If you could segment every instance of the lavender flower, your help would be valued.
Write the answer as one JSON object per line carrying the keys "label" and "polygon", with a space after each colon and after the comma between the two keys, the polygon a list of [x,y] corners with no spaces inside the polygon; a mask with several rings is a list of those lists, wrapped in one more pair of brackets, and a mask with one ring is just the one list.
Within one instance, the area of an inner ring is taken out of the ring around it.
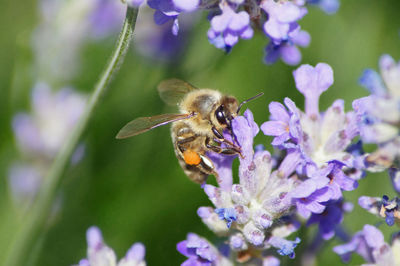
{"label": "lavender flower", "polygon": [[23,154],[37,156],[42,156],[50,160],[54,157],[61,147],[70,131],[75,125],[82,114],[86,103],[86,96],[76,92],[68,87],[54,94],[49,87],[43,83],[39,83],[33,88],[32,97],[32,113],[18,113],[13,120],[13,128],[16,138],[18,146]]}
{"label": "lavender flower", "polygon": [[[262,250],[272,247],[277,248],[279,254],[294,257],[294,249],[300,240],[290,241],[284,238],[298,229],[298,224],[292,219],[282,219],[290,213],[293,206],[288,194],[295,187],[295,182],[290,178],[280,176],[277,170],[271,172],[272,164],[272,159],[269,152],[261,150],[254,152],[253,147],[253,139],[259,131],[257,124],[254,122],[252,113],[247,109],[243,116],[238,117],[233,120],[232,125],[236,139],[242,150],[243,158],[240,158],[239,175],[240,183],[232,185],[232,169],[228,170],[227,165],[221,164],[222,160],[217,160],[224,155],[215,155],[211,157],[218,170],[220,179],[220,188],[206,184],[203,189],[216,208],[204,207],[199,207],[198,214],[209,228],[217,234],[229,236],[230,249],[243,255],[248,253],[248,259],[252,258],[251,250],[255,249]],[[231,168],[231,159],[227,164]],[[281,221],[276,223],[277,219]]]}
{"label": "lavender flower", "polygon": [[400,199],[396,197],[390,201],[388,196],[384,195],[382,198],[376,197],[361,196],[358,201],[360,206],[365,209],[369,212],[375,215],[385,218],[385,222],[390,226],[394,225],[395,222],[400,223],[400,213],[399,209]]}
{"label": "lavender flower", "polygon": [[360,134],[363,141],[367,143],[374,143],[378,145],[378,149],[367,157],[367,160],[370,165],[386,168],[391,167],[399,168],[399,165],[393,165],[400,154],[400,130],[399,126],[400,120],[400,63],[396,63],[390,55],[382,55],[379,61],[381,76],[373,70],[369,69],[365,71],[360,79],[360,84],[367,88],[371,92],[370,96],[365,97],[358,99],[353,102],[353,107],[356,112],[358,125],[360,129]]}
{"label": "lavender flower", "polygon": [[340,255],[344,262],[349,262],[351,258],[351,254],[355,252],[362,256],[366,262],[370,265],[397,265],[400,263],[400,259],[397,254],[399,254],[400,250],[400,240],[396,236],[393,240],[391,245],[387,244],[384,240],[383,234],[375,227],[368,224],[364,226],[363,230],[356,233],[351,240],[351,241],[345,244],[334,247],[333,251]]}
{"label": "lavender flower", "polygon": [[12,164],[9,170],[8,177],[9,184],[12,196],[15,203],[20,206],[27,202],[31,202],[36,195],[36,193],[39,189],[42,182],[43,175],[43,171],[40,167],[21,162],[17,162]]}
{"label": "lavender flower", "polygon": [[390,170],[389,168],[389,175],[391,179],[392,183],[393,186],[396,192],[400,194],[400,170],[395,168],[391,168]]}
{"label": "lavender flower", "polygon": [[343,220],[344,214],[348,212],[351,212],[353,208],[353,204],[347,202],[343,202],[343,200],[339,200],[333,201],[332,200],[322,204],[326,206],[324,210],[321,214],[313,213],[310,218],[307,222],[307,225],[309,225],[317,223],[319,226],[319,233],[324,240],[330,239],[334,236],[336,231],[340,231],[339,227]]}
{"label": "lavender flower", "polygon": [[199,266],[204,265],[220,265],[225,266],[234,265],[225,257],[211,244],[206,240],[193,233],[189,233],[186,240],[182,241],[177,244],[177,250],[182,254],[188,258],[188,259],[180,265],[184,266],[195,265]]}
{"label": "lavender flower", "polygon": [[262,124],[261,129],[266,135],[275,136],[272,145],[287,152],[286,158],[282,162],[279,168],[281,176],[289,176],[294,170],[303,182],[293,190],[290,195],[296,204],[298,213],[308,219],[312,213],[319,214],[325,210],[327,200],[339,200],[342,196],[342,190],[351,191],[357,187],[357,179],[362,176],[362,171],[355,171],[359,174],[347,175],[349,169],[355,169],[363,167],[358,157],[362,155],[349,148],[352,140],[358,135],[355,113],[351,112],[344,113],[344,101],[336,100],[326,112],[320,114],[318,104],[320,95],[333,84],[333,71],[329,65],[320,62],[315,68],[309,65],[303,65],[293,72],[297,88],[305,97],[305,112],[300,111],[288,97],[284,100],[287,110],[282,104],[274,102],[270,104],[271,121]]}
{"label": "lavender flower", "polygon": [[307,2],[308,3],[312,5],[316,5],[327,14],[331,15],[337,12],[340,6],[340,4],[339,0],[306,0]]}
{"label": "lavender flower", "polygon": [[85,42],[91,37],[97,39],[115,33],[122,23],[124,12],[124,6],[121,2],[104,0],[89,0],[85,1],[75,0],[68,1],[56,0],[39,0],[41,14],[40,18],[40,22],[33,35],[33,46],[37,75],[40,81],[45,81],[51,84],[70,80],[79,70],[79,56]]}
{"label": "lavender flower", "polygon": [[[19,162],[13,165],[9,172],[9,180],[12,194],[17,202],[31,202],[35,196],[55,156],[61,148],[70,131],[76,124],[83,112],[86,102],[86,96],[78,93],[69,88],[63,89],[55,93],[44,83],[38,83],[34,88],[32,94],[32,109],[31,113],[19,113],[14,116],[12,123],[13,128],[18,148],[24,157],[24,161]],[[76,163],[82,158],[84,151],[84,147],[82,143],[76,150],[71,163]]]}
{"label": "lavender flower", "polygon": [[220,3],[220,7],[222,14],[214,16],[211,20],[211,27],[208,32],[208,36],[210,43],[214,44],[218,48],[222,48],[228,51],[238,42],[239,37],[244,39],[248,39],[252,38],[253,34],[253,30],[250,26],[250,18],[248,13],[244,11],[241,11],[237,13],[234,10],[227,2]]}
{"label": "lavender flower", "polygon": [[136,23],[135,30],[136,37],[133,40],[135,44],[134,47],[139,54],[153,61],[167,63],[178,61],[184,50],[188,38],[188,34],[193,25],[196,20],[193,15],[180,17],[180,21],[183,22],[180,28],[179,35],[175,36],[170,30],[174,21],[170,20],[162,25],[156,25],[151,14],[153,11],[148,6],[141,7]]}
{"label": "lavender flower", "polygon": [[[160,25],[164,24],[169,21],[173,21],[171,29],[174,35],[178,34],[180,26],[180,22],[182,14],[189,13],[200,10],[204,10],[209,11],[209,18],[211,26],[207,33],[210,43],[219,48],[229,52],[239,39],[251,39],[254,33],[253,28],[262,28],[266,37],[271,41],[266,49],[266,56],[264,61],[268,64],[275,62],[280,58],[286,63],[292,65],[298,64],[301,59],[301,55],[298,46],[305,47],[309,45],[310,37],[308,33],[300,29],[298,21],[304,17],[308,12],[305,6],[306,1],[300,1],[248,0],[249,1],[240,0],[148,0],[148,5],[155,10],[154,17],[155,22]],[[313,2],[311,4],[317,4],[329,13],[333,13],[337,10],[338,6],[333,0],[326,0],[319,3]],[[131,5],[136,6],[140,5],[144,1],[138,0],[130,0]]]}
{"label": "lavender flower", "polygon": [[87,254],[87,259],[82,259],[77,266],[145,266],[146,264],[144,259],[145,253],[145,249],[144,245],[140,243],[136,243],[129,249],[124,258],[122,258],[117,264],[117,259],[115,254],[113,250],[104,243],[102,235],[100,229],[92,225],[87,231],[86,237],[88,245]]}

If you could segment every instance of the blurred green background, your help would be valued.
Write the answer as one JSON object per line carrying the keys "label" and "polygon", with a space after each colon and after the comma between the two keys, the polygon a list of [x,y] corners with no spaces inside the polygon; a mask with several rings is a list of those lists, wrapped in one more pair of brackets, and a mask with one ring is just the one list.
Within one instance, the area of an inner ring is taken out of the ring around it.
{"label": "blurred green background", "polygon": [[[186,80],[199,87],[216,88],[233,95],[242,100],[263,91],[267,95],[247,106],[252,110],[259,125],[268,119],[268,102],[273,101],[283,101],[284,97],[290,97],[302,108],[304,97],[295,89],[292,72],[295,68],[279,62],[271,66],[264,65],[262,61],[266,39],[260,31],[250,40],[241,40],[228,55],[210,45],[205,34],[210,24],[203,18],[201,24],[196,24],[180,60],[172,65],[155,64],[138,55],[133,47],[129,52],[100,107],[96,112],[84,140],[87,146],[85,157],[80,164],[69,169],[62,185],[63,206],[38,247],[36,259],[31,265],[71,265],[87,255],[85,233],[89,226],[96,225],[102,230],[106,243],[115,250],[120,259],[133,242],[140,241],[146,245],[146,259],[149,265],[179,265],[185,258],[176,251],[176,243],[184,239],[189,231],[212,239],[216,239],[196,215],[197,207],[211,205],[206,196],[198,186],[187,179],[177,162],[172,147],[168,125],[124,141],[113,138],[125,123],[136,117],[153,115],[173,111],[170,107],[165,106],[158,96],[155,86],[163,79],[174,77]],[[400,59],[400,2],[396,0],[377,1],[369,0],[342,0],[338,13],[330,17],[317,8],[309,7],[309,13],[300,22],[302,28],[308,31],[312,37],[311,46],[302,50],[303,57],[302,62],[314,65],[321,61],[330,64],[334,70],[335,83],[321,98],[321,110],[326,109],[337,97],[345,100],[347,109],[351,108],[351,101],[368,93],[356,83],[364,68],[376,68],[380,54],[390,53],[396,60]],[[24,219],[13,206],[6,178],[10,163],[19,157],[10,125],[12,117],[17,111],[30,110],[30,94],[35,78],[29,68],[32,63],[32,52],[29,47],[31,35],[38,20],[36,1],[26,1],[22,4],[9,0],[2,0],[0,22],[1,32],[0,45],[0,172],[1,176],[0,191],[0,258],[8,246],[17,227]],[[355,192],[345,193],[346,198],[355,204],[354,211],[345,217],[345,225],[349,232],[357,232],[365,223],[376,224],[379,220],[357,206],[358,195],[380,196],[384,194],[395,196],[386,174],[373,174],[360,181],[360,186]],[[80,74],[69,84],[81,91],[90,92],[109,56],[116,39],[115,35],[100,42],[88,41],[82,54]],[[337,265],[340,261],[339,257],[331,251],[331,247],[340,241],[332,240],[318,256],[321,265]],[[307,242],[306,234],[312,235],[312,229],[310,233],[301,232],[303,240],[296,252],[297,260],[290,261],[290,265],[299,265],[301,256],[301,250]],[[263,143],[269,148],[270,139],[260,134],[256,139],[256,144]],[[387,242],[391,230],[382,225]],[[352,265],[360,264],[362,260],[354,255]]]}

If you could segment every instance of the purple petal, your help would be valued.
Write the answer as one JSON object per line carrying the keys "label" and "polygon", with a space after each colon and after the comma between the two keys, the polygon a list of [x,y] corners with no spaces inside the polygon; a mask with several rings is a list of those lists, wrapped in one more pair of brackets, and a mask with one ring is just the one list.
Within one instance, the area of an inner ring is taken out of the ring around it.
{"label": "purple petal", "polygon": [[87,231],[86,235],[88,246],[96,250],[100,249],[103,245],[103,240],[101,232],[99,228],[95,226],[91,226]]}
{"label": "purple petal", "polygon": [[306,31],[301,30],[299,31],[290,38],[292,38],[292,42],[296,45],[302,47],[306,47],[310,44],[311,38],[310,34]]}
{"label": "purple petal", "polygon": [[261,125],[261,129],[265,135],[272,136],[278,136],[283,134],[288,133],[289,129],[288,125],[280,121],[267,121]]}
{"label": "purple petal", "polygon": [[389,168],[389,174],[394,188],[399,194],[400,192],[400,170],[395,168],[391,168],[390,170]]}
{"label": "purple petal", "polygon": [[306,100],[306,107],[305,107],[307,115],[316,115],[319,113],[318,108],[318,103],[320,94],[326,90],[333,84],[333,72],[332,68],[328,65],[324,63],[319,63],[315,68],[309,65],[303,65],[293,72],[296,84],[297,89],[305,96]]}
{"label": "purple petal", "polygon": [[299,63],[300,63],[302,57],[299,49],[294,45],[285,45],[281,47],[280,51],[282,59],[286,64],[291,65],[296,65]]}
{"label": "purple petal", "polygon": [[280,46],[278,46],[274,45],[272,41],[266,46],[265,51],[264,63],[268,64],[272,64],[276,62],[280,57]]}
{"label": "purple petal", "polygon": [[271,102],[269,105],[270,119],[273,120],[285,122],[288,122],[290,118],[288,113],[286,109],[281,103],[277,102]]}
{"label": "purple petal", "polygon": [[386,93],[386,89],[380,76],[375,70],[370,69],[366,69],[363,73],[359,80],[360,85],[368,89],[372,94],[379,95],[385,95]]}
{"label": "purple petal", "polygon": [[179,9],[183,11],[188,11],[186,12],[194,11],[197,7],[199,3],[199,0],[172,0],[173,4]]}
{"label": "purple petal", "polygon": [[243,29],[249,25],[250,19],[248,13],[244,11],[242,11],[238,13],[233,15],[229,25],[229,28],[234,31],[239,31]]}
{"label": "purple petal", "polygon": [[157,25],[161,25],[166,23],[167,22],[171,19],[173,19],[173,17],[165,15],[164,13],[158,10],[156,10],[154,14],[154,20]]}
{"label": "purple petal", "polygon": [[128,251],[126,255],[126,259],[133,261],[140,261],[144,260],[145,252],[145,246],[141,243],[135,243]]}
{"label": "purple petal", "polygon": [[315,182],[311,179],[308,179],[304,181],[299,185],[291,192],[291,196],[297,198],[304,198],[309,196],[316,191],[317,187]]}
{"label": "purple petal", "polygon": [[281,4],[278,12],[276,12],[277,14],[277,18],[280,22],[287,23],[293,22],[301,18],[302,14],[300,8],[294,4],[290,2],[283,2],[283,4]]}
{"label": "purple petal", "polygon": [[379,248],[385,243],[383,235],[380,230],[379,230],[375,227],[371,225],[366,224],[363,229],[364,236],[367,243],[370,247]]}

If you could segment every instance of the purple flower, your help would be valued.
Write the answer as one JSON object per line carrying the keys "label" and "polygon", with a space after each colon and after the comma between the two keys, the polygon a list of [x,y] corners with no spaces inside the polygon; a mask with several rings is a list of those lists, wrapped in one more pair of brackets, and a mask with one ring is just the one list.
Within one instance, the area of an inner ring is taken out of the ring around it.
{"label": "purple flower", "polygon": [[24,163],[14,163],[9,170],[8,177],[12,195],[15,202],[19,205],[23,203],[31,203],[35,197],[42,183],[43,173],[42,169],[39,167],[31,165]]}
{"label": "purple flower", "polygon": [[312,5],[316,5],[322,10],[326,13],[330,15],[336,13],[340,6],[340,4],[339,0],[307,0],[307,4],[308,3]]}
{"label": "purple flower", "polygon": [[270,121],[263,123],[260,128],[266,136],[267,135],[274,136],[275,138],[271,144],[275,146],[281,146],[290,141],[291,143],[298,144],[300,135],[298,131],[299,127],[299,112],[293,101],[286,97],[284,101],[288,109],[288,111],[281,103],[275,102],[271,102],[269,105],[270,117]]}
{"label": "purple flower", "polygon": [[390,170],[389,168],[389,175],[391,179],[393,187],[394,187],[395,191],[399,194],[400,194],[400,170],[395,168],[391,168]]}
{"label": "purple flower", "polygon": [[[122,26],[123,19],[125,14],[125,6],[115,1],[103,0],[95,0],[94,2],[96,3],[89,15],[91,25],[90,34],[96,39],[103,38],[117,33]],[[132,4],[138,0],[131,0]]]}
{"label": "purple flower", "polygon": [[[156,9],[155,13],[154,14],[154,21],[159,25],[165,24],[167,22],[171,20],[173,20],[172,29],[171,29],[173,34],[177,36],[179,29],[178,15],[180,14],[180,10],[176,7],[174,3],[176,1],[172,0],[148,0],[147,3],[151,8]],[[196,2],[192,0],[190,1],[186,1],[191,3]],[[182,1],[178,1],[176,2],[180,2]]]}
{"label": "purple flower", "polygon": [[267,36],[271,37],[271,40],[265,51],[266,55],[263,61],[267,64],[271,64],[275,62],[280,58],[286,63],[290,65],[297,65],[301,60],[301,54],[297,46],[305,47],[309,45],[310,37],[308,33],[300,30],[300,26],[296,23],[300,19],[307,13],[307,9],[295,3],[290,2],[263,1],[261,4],[261,8],[267,13],[268,19],[264,24],[263,28]]}
{"label": "purple flower", "polygon": [[275,237],[271,237],[268,241],[269,244],[278,249],[277,251],[278,253],[279,254],[283,256],[287,256],[292,259],[296,256],[295,255],[294,249],[300,242],[300,238],[297,237],[294,241],[290,241],[283,238]]}
{"label": "purple flower", "polygon": [[[329,65],[321,63],[314,68],[308,65],[303,65],[297,69],[294,73],[297,89],[305,95],[306,103],[306,112],[304,113],[297,109],[293,102],[285,98],[285,103],[290,110],[285,113],[283,105],[273,104],[280,107],[278,116],[276,110],[271,110],[271,120],[263,124],[261,128],[266,135],[271,135],[275,136],[273,145],[282,148],[286,148],[298,153],[301,155],[303,169],[310,175],[316,168],[320,168],[334,161],[342,162],[346,165],[352,165],[355,158],[346,149],[350,144],[352,140],[358,133],[356,125],[356,116],[352,113],[344,113],[344,104],[342,100],[337,100],[333,104],[326,112],[321,114],[318,107],[319,99],[320,94],[326,90],[333,82],[333,72]],[[279,123],[284,126],[284,131],[275,129],[273,128]]]}
{"label": "purple flower", "polygon": [[77,122],[83,112],[86,101],[86,97],[68,88],[63,89],[56,93],[51,92],[50,88],[45,84],[39,83],[33,88],[32,101],[32,114],[20,113],[15,116],[13,120],[13,129],[16,136],[18,145],[24,154],[38,156],[43,156],[49,159],[53,158],[63,144],[65,139]]}
{"label": "purple flower", "polygon": [[[24,161],[19,162],[14,164],[9,171],[9,182],[14,199],[18,203],[27,203],[32,201],[36,195],[51,164],[55,156],[59,151],[73,128],[82,114],[86,103],[86,97],[68,88],[62,89],[57,92],[52,92],[50,88],[44,83],[37,83],[33,90],[32,97],[32,111],[29,113],[18,113],[13,118],[12,125],[18,147],[20,151],[24,156]],[[81,143],[76,149],[71,160],[72,165],[78,162],[83,158],[85,147]]]}
{"label": "purple flower", "polygon": [[371,154],[367,156],[366,160],[371,168],[375,167],[374,171],[381,170],[391,167],[399,168],[400,165],[392,165],[400,155],[400,130],[399,126],[400,120],[400,63],[396,63],[390,55],[383,55],[380,59],[380,68],[381,76],[373,70],[365,70],[360,80],[360,84],[368,89],[371,93],[371,95],[353,101],[353,107],[357,115],[357,121],[360,132],[361,138],[364,142],[378,144],[378,149]]}
{"label": "purple flower", "polygon": [[222,14],[214,16],[211,20],[211,27],[208,32],[209,41],[213,44],[218,48],[222,48],[228,51],[232,47],[238,42],[239,38],[246,39],[250,39],[253,35],[253,31],[250,25],[250,18],[248,13],[244,11],[237,13],[233,10],[231,6],[227,4],[221,4],[220,9],[221,7]]}
{"label": "purple flower", "polygon": [[35,76],[38,80],[53,84],[63,84],[63,82],[68,81],[80,72],[80,55],[85,43],[92,38],[96,39],[103,38],[112,34],[116,34],[122,23],[126,6],[119,1],[99,0],[82,1],[78,0],[64,1],[41,0],[38,1],[40,13],[39,23],[33,34],[33,48],[35,63]]}
{"label": "purple flower", "polygon": [[[207,33],[210,43],[218,48],[229,52],[236,43],[241,39],[251,39],[254,33],[252,26],[263,27],[265,35],[271,41],[266,49],[265,63],[270,64],[281,58],[286,63],[292,65],[298,64],[301,59],[301,54],[297,46],[305,47],[309,45],[310,41],[310,37],[307,32],[300,30],[299,22],[308,12],[305,6],[306,1],[279,1],[267,0],[263,1],[255,0],[232,0],[222,1],[206,0],[202,1],[198,0],[148,0],[148,5],[155,10],[154,17],[155,22],[160,25],[168,21],[173,20],[172,32],[177,36],[180,25],[181,15],[185,13],[201,10],[209,11],[209,18],[211,26]],[[334,0],[325,0],[315,3],[319,0],[312,0],[313,4],[317,4],[328,13],[332,13],[337,10],[338,6]],[[129,0],[133,1],[141,3],[141,0]]]}
{"label": "purple flower", "polygon": [[288,38],[287,40],[276,43],[272,41],[267,45],[265,49],[265,53],[264,62],[267,64],[272,64],[276,62],[280,57],[287,65],[296,65],[300,62],[302,57],[300,51],[297,46],[303,47],[307,47],[309,45],[311,38],[308,32],[302,30],[301,31],[299,27],[288,34]]}
{"label": "purple flower", "polygon": [[304,95],[306,101],[305,106],[305,111],[308,116],[319,116],[319,107],[318,109],[320,95],[330,87],[333,83],[333,72],[332,68],[328,65],[324,63],[319,63],[314,67],[307,65],[303,65],[293,72],[294,79],[295,79],[297,89]]}
{"label": "purple flower", "polygon": [[396,197],[391,200],[385,194],[382,198],[376,197],[372,197],[364,196],[360,197],[358,201],[360,206],[365,209],[369,212],[375,215],[385,218],[385,222],[390,226],[393,226],[396,221],[400,221],[400,213],[399,209],[400,199]]}
{"label": "purple flower", "polygon": [[307,9],[299,6],[294,3],[290,2],[261,1],[261,7],[268,15],[268,20],[264,24],[264,30],[266,34],[272,38],[272,40],[279,41],[286,40],[289,38],[288,34],[295,28],[297,28],[297,24],[296,21],[300,19],[307,13]]}
{"label": "purple flower", "polygon": [[[239,184],[232,184],[232,159],[229,159],[227,166],[221,159],[222,155],[210,156],[219,174],[219,188],[208,184],[204,186],[204,190],[216,209],[209,207],[202,207],[198,209],[198,214],[209,228],[216,233],[228,235],[230,248],[237,251],[243,251],[252,246],[265,249],[269,247],[266,237],[271,235],[271,230],[281,226],[283,222],[275,224],[276,220],[290,213],[293,204],[289,195],[294,186],[293,180],[287,176],[283,177],[276,171],[271,172],[272,160],[270,153],[261,149],[255,152],[253,148],[253,139],[260,130],[254,120],[251,112],[247,109],[243,116],[239,116],[232,121],[232,127],[235,138],[242,151],[243,157],[239,157]],[[283,235],[278,235],[282,238],[287,236],[295,230],[296,226],[292,225],[293,221],[289,219],[279,231],[287,233]],[[226,184],[230,184],[229,190]]]}
{"label": "purple flower", "polygon": [[[217,249],[213,246],[206,240],[193,233],[189,233],[186,240],[182,241],[177,244],[177,250],[182,254],[188,258],[188,259],[180,265],[184,266],[195,265],[201,266],[202,265],[206,266],[217,265],[223,265],[223,263],[229,263],[225,257],[220,254]],[[227,264],[225,265],[231,265]]]}
{"label": "purple flower", "polygon": [[140,243],[136,243],[129,249],[124,258],[123,258],[117,263],[117,259],[114,251],[104,243],[104,241],[100,229],[92,225],[87,231],[86,235],[88,246],[87,255],[87,259],[83,259],[79,262],[79,266],[95,266],[99,265],[110,266],[144,266],[147,264],[144,260],[145,253],[145,249],[144,245]]}
{"label": "purple flower", "polygon": [[174,25],[174,20],[170,20],[161,25],[157,25],[155,24],[151,15],[152,9],[141,8],[136,24],[135,29],[134,47],[139,53],[141,55],[152,61],[164,63],[169,63],[179,61],[185,50],[189,32],[196,20],[192,16],[181,16],[179,20],[183,22],[179,29],[179,35],[174,35],[171,31],[171,29]]}
{"label": "purple flower", "polygon": [[230,228],[232,223],[232,222],[236,221],[236,214],[235,209],[231,208],[218,208],[214,210],[218,215],[221,220],[225,220],[227,223],[227,227]]}
{"label": "purple flower", "polygon": [[326,206],[324,210],[321,214],[313,213],[310,218],[307,222],[307,226],[318,223],[319,227],[319,233],[322,237],[322,238],[326,240],[330,239],[334,236],[338,226],[342,223],[343,219],[343,215],[345,212],[349,212],[353,209],[353,205],[350,203],[345,203],[341,200],[336,201],[330,201],[323,204]]}
{"label": "purple flower", "polygon": [[341,256],[342,260],[346,263],[350,261],[352,252],[355,252],[362,256],[366,262],[370,264],[381,265],[396,265],[396,260],[394,250],[391,246],[384,242],[384,238],[382,233],[375,227],[367,224],[364,227],[362,231],[356,233],[353,237],[350,242],[342,245],[336,246],[333,249],[334,252]]}
{"label": "purple flower", "polygon": [[306,218],[310,217],[311,213],[319,214],[323,212],[326,206],[324,203],[330,200],[339,200],[342,196],[342,190],[350,191],[355,189],[358,185],[355,180],[363,175],[356,169],[357,174],[347,175],[354,167],[364,167],[359,158],[363,156],[361,152],[350,146],[351,142],[358,134],[355,115],[351,112],[344,113],[344,102],[337,99],[329,109],[321,114],[319,110],[319,98],[322,92],[326,91],[333,82],[333,71],[329,65],[321,63],[314,67],[307,65],[303,65],[293,72],[297,88],[305,97],[305,113],[299,110],[291,100],[286,97],[285,102],[287,109],[280,103],[270,103],[270,109],[271,115],[270,120],[264,123],[261,127],[264,134],[274,136],[273,145],[286,151],[286,156],[279,167],[280,176],[289,176],[295,171],[300,177],[299,183],[294,190],[290,192],[290,196],[295,204],[300,215]]}

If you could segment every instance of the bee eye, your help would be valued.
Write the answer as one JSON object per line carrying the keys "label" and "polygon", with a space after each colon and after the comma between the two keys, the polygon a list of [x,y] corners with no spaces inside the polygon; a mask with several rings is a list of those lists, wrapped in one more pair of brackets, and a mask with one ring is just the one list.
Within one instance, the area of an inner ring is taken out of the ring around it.
{"label": "bee eye", "polygon": [[226,117],[225,118],[224,108],[222,104],[215,112],[215,116],[216,116],[218,122],[222,125],[223,125],[227,124]]}

